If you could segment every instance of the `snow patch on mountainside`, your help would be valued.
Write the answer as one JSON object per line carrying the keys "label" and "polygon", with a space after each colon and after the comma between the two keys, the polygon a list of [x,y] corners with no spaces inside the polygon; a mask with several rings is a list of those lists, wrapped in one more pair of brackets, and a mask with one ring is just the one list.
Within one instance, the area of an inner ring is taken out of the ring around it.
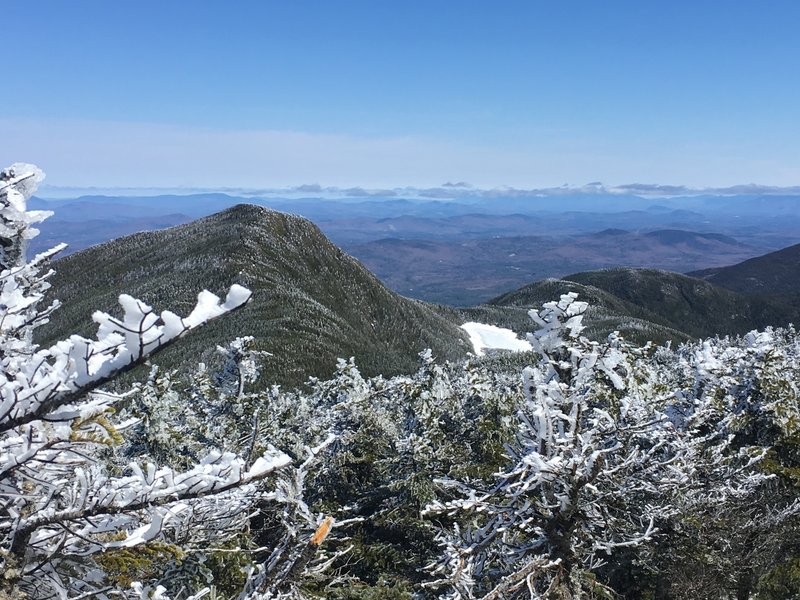
{"label": "snow patch on mountainside", "polygon": [[482,323],[472,322],[468,322],[461,325],[461,328],[465,330],[468,334],[476,355],[481,356],[489,352],[497,350],[520,351],[527,351],[532,350],[531,344],[527,341],[518,339],[516,334],[512,330]]}

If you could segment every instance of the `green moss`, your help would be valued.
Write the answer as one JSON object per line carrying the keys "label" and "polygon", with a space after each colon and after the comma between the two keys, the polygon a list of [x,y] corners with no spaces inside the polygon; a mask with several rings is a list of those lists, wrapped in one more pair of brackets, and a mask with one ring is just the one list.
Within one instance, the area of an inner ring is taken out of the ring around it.
{"label": "green moss", "polygon": [[412,596],[412,589],[409,584],[402,582],[396,582],[391,585],[385,582],[381,582],[373,586],[367,585],[353,585],[346,588],[337,588],[326,590],[319,597],[329,600],[411,600]]}
{"label": "green moss", "polygon": [[108,550],[95,556],[95,560],[105,573],[112,584],[122,588],[128,588],[133,581],[146,581],[156,579],[161,573],[165,563],[175,560],[180,561],[184,556],[182,550],[175,545],[159,542],[151,542],[134,548],[125,548]]}
{"label": "green moss", "polygon": [[756,596],[759,600],[785,600],[800,599],[800,557],[792,557],[777,566],[761,577],[757,585]]}

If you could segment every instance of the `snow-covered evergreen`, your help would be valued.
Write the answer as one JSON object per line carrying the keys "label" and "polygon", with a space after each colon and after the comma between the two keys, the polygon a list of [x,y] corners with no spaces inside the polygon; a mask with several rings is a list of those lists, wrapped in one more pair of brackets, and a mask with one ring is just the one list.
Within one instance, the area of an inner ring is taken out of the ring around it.
{"label": "snow-covered evergreen", "polygon": [[[727,557],[706,555],[712,563],[726,563],[735,569],[716,581],[718,597],[726,594],[720,587],[751,592],[756,580],[754,573],[765,568],[745,546],[761,539],[768,559],[774,561],[779,545],[769,539],[769,528],[797,527],[798,493],[774,480],[762,463],[776,437],[797,436],[796,378],[775,395],[757,398],[753,395],[754,379],[761,381],[768,369],[780,381],[776,354],[796,353],[796,341],[776,347],[774,331],[749,334],[742,342],[711,340],[673,352],[630,346],[613,334],[605,343],[592,342],[580,336],[585,305],[569,294],[530,314],[540,328],[529,338],[540,361],[523,372],[526,400],[521,406],[517,441],[510,446],[512,462],[490,482],[441,480],[441,484],[455,493],[455,499],[433,502],[424,510],[428,516],[455,520],[439,537],[444,555],[429,567],[434,577],[427,587],[449,589],[444,597],[461,600],[477,598],[577,598],[609,595],[613,590],[601,578],[621,550],[625,561],[646,566],[660,542],[666,549],[689,524],[704,521],[719,524],[732,518],[724,510],[741,515],[722,543],[741,546]],[[680,552],[695,549],[689,540],[682,540]],[[667,565],[648,563],[653,570]]]}
{"label": "snow-covered evergreen", "polygon": [[[25,261],[25,243],[38,232],[30,226],[48,215],[26,209],[26,201],[43,175],[34,166],[18,164],[0,173],[0,216],[2,224],[0,347],[0,565],[3,586],[39,598],[104,595],[112,592],[107,576],[93,558],[116,550],[136,547],[155,540],[178,540],[209,543],[214,539],[195,540],[194,523],[215,522],[214,540],[241,530],[256,500],[278,498],[278,491],[264,491],[260,482],[291,464],[290,456],[271,447],[249,463],[230,452],[212,450],[185,471],[135,460],[121,473],[112,473],[98,456],[98,449],[119,443],[122,425],[113,421],[114,408],[126,395],[104,391],[102,386],[195,328],[246,304],[251,292],[237,285],[231,288],[224,301],[207,291],[200,292],[195,309],[184,319],[168,311],[157,314],[146,304],[129,296],[120,296],[123,314],[120,319],[98,311],[92,317],[98,325],[97,339],[91,340],[75,335],[46,349],[33,345],[31,330],[45,321],[56,305],[40,310],[49,272],[43,270],[55,250]],[[133,588],[113,591],[137,597],[138,592]]]}
{"label": "snow-covered evergreen", "polygon": [[764,330],[739,338],[710,339],[676,348],[629,344],[617,334],[593,342],[582,335],[586,304],[571,293],[530,312],[535,331],[528,336],[529,353],[479,355],[462,364],[440,363],[430,350],[420,352],[418,372],[389,378],[363,376],[353,359],[339,361],[331,379],[310,379],[304,388],[289,390],[259,380],[260,362],[271,358],[254,350],[252,337],[220,340],[221,366],[191,365],[179,372],[152,366],[147,378],[123,393],[108,384],[203,324],[244,306],[251,293],[234,285],[223,300],[205,290],[187,317],[161,312],[130,296],[120,296],[120,318],[96,311],[97,339],[75,336],[38,348],[31,333],[58,309],[58,301],[44,307],[50,260],[61,247],[26,260],[25,247],[45,213],[25,209],[42,173],[31,165],[17,165],[0,173],[0,594],[34,598],[128,597],[184,600],[203,597],[254,599],[350,598],[549,599],[613,597],[778,599],[795,596],[800,588],[800,441],[800,340],[794,328]]}

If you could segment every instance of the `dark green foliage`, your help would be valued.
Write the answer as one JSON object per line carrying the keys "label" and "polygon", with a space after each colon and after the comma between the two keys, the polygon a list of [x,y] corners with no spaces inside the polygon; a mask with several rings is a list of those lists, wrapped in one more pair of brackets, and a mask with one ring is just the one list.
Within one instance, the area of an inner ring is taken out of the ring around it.
{"label": "dark green foliage", "polygon": [[688,274],[694,277],[698,277],[724,288],[745,294],[766,295],[800,295],[800,244],[798,244],[727,267],[700,270]]}
{"label": "dark green foliage", "polygon": [[399,582],[382,582],[373,586],[363,585],[355,585],[344,588],[335,588],[324,593],[324,597],[328,600],[411,600],[413,587]]}
{"label": "dark green foliage", "polygon": [[[412,376],[391,378],[363,378],[352,361],[340,361],[334,377],[327,381],[312,380],[309,393],[284,392],[276,388],[248,395],[237,400],[259,415],[258,444],[273,443],[302,460],[304,445],[314,445],[331,430],[337,434],[337,440],[329,446],[305,483],[305,499],[313,512],[332,516],[338,521],[355,520],[340,533],[336,531],[325,544],[328,552],[351,548],[335,569],[347,577],[350,587],[365,594],[388,594],[417,585],[425,578],[423,568],[439,554],[433,524],[420,518],[421,510],[440,493],[435,480],[439,477],[489,477],[505,462],[504,447],[511,439],[516,426],[515,411],[522,395],[518,378],[487,370],[479,361],[461,366],[436,364],[426,352],[420,369]],[[273,541],[272,531],[280,529],[274,514],[265,513],[251,523],[255,546],[269,546]],[[224,438],[235,439],[248,430],[249,422],[221,412],[217,421],[233,423],[232,429],[216,424],[214,430],[227,432]]]}
{"label": "dark green foliage", "polygon": [[764,575],[759,581],[756,590],[756,597],[760,600],[795,600],[800,598],[800,558],[794,557],[781,563]]}
{"label": "dark green foliage", "polygon": [[202,550],[189,553],[160,565],[160,582],[167,590],[171,597],[184,597],[187,590],[200,589],[212,584],[219,598],[234,598],[242,588],[246,579],[247,568],[252,566],[252,554],[244,550],[240,550],[237,545],[249,543],[245,535],[240,535],[210,551]]}

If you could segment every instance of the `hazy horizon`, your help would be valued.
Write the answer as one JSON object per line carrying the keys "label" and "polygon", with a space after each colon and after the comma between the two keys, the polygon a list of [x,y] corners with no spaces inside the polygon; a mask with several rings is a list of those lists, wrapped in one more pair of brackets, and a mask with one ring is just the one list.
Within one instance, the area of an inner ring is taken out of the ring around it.
{"label": "hazy horizon", "polygon": [[602,196],[635,196],[647,199],[664,199],[700,196],[800,196],[800,186],[770,186],[751,183],[719,188],[696,188],[678,185],[636,184],[605,185],[601,182],[593,182],[580,186],[562,186],[555,188],[537,188],[523,189],[504,186],[493,188],[481,188],[461,182],[457,185],[447,182],[439,186],[420,188],[409,186],[388,189],[380,188],[323,186],[315,183],[283,188],[177,187],[154,187],[148,186],[134,187],[60,186],[47,184],[46,179],[35,196],[47,200],[75,199],[86,196],[104,196],[111,197],[222,194],[233,197],[250,198],[313,198],[359,200],[390,199],[451,200],[475,200],[539,196],[546,197],[565,195]]}

